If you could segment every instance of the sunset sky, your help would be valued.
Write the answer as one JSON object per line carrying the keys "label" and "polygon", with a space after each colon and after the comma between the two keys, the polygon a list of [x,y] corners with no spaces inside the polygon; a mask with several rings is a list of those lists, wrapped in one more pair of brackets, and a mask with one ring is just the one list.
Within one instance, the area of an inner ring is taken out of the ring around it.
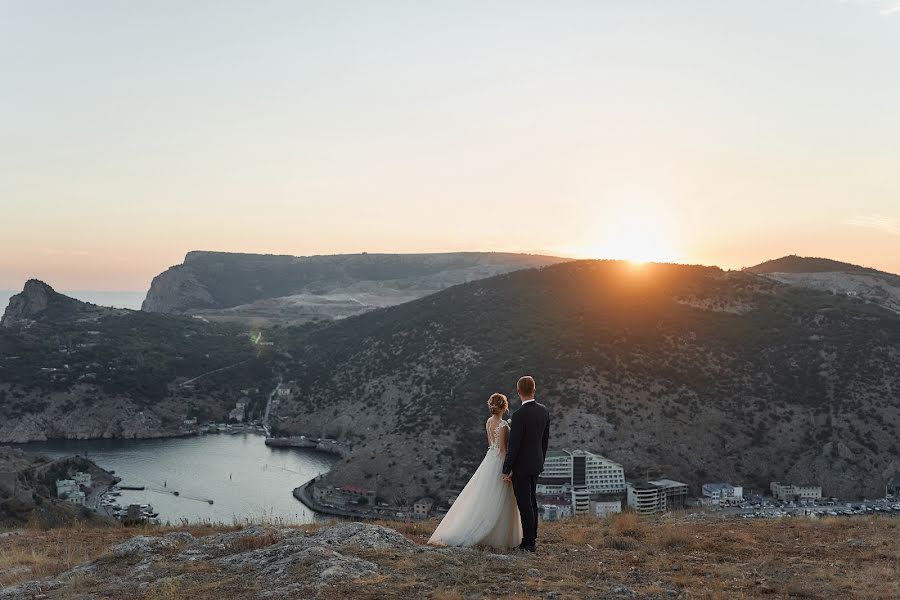
{"label": "sunset sky", "polygon": [[294,254],[489,250],[704,263],[736,268],[792,253],[835,258],[900,273],[900,1],[780,0],[481,1],[153,2],[2,0],[0,9],[0,289],[17,289],[31,276],[63,289],[145,290],[153,276],[195,249]]}

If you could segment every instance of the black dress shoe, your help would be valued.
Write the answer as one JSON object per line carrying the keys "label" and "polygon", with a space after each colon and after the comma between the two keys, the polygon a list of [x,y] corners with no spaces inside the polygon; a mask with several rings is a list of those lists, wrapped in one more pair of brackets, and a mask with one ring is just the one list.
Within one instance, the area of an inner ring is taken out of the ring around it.
{"label": "black dress shoe", "polygon": [[524,551],[533,553],[536,552],[536,546],[531,545],[533,546],[523,546],[520,548]]}

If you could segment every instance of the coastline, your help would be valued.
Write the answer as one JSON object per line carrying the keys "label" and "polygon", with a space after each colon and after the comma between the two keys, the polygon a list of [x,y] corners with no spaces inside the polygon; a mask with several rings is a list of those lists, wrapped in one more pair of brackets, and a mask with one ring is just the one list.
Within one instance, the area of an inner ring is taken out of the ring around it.
{"label": "coastline", "polygon": [[356,511],[327,507],[315,501],[309,491],[321,476],[317,476],[298,487],[293,490],[294,497],[316,514],[335,517],[372,521],[384,519],[384,515],[374,515]]}

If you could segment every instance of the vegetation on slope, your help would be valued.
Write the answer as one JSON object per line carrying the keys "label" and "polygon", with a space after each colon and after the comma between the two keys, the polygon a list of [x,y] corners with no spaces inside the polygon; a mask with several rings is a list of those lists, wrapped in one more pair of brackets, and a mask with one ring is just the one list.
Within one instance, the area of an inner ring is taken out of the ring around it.
{"label": "vegetation on slope", "polygon": [[[71,416],[87,407],[108,402],[111,411],[125,402],[136,410],[152,410],[165,403],[181,417],[190,415],[220,419],[237,399],[248,395],[260,412],[272,376],[265,349],[253,344],[248,331],[233,326],[207,323],[197,319],[98,307],[63,296],[46,287],[38,293],[48,296],[47,307],[13,321],[8,317],[0,331],[0,414],[11,420],[52,411]],[[181,384],[206,373],[211,373],[186,387]],[[214,372],[224,367],[232,367],[223,373]]]}
{"label": "vegetation on slope", "polygon": [[462,485],[483,454],[484,401],[493,390],[513,396],[515,379],[527,372],[538,378],[539,398],[550,407],[553,418],[551,445],[585,447],[623,463],[630,477],[661,473],[696,484],[706,480],[732,480],[761,487],[778,478],[820,481],[828,493],[858,496],[882,490],[882,474],[898,451],[894,433],[900,422],[900,317],[856,299],[782,285],[749,274],[696,266],[650,265],[639,267],[616,261],[585,261],[523,271],[456,287],[412,303],[371,313],[327,327],[293,331],[295,364],[287,365],[296,387],[296,403],[279,408],[279,427],[286,431],[337,436],[355,443],[353,457],[337,466],[333,481],[376,484],[385,498],[435,494]]}
{"label": "vegetation on slope", "polygon": [[776,273],[813,273],[836,272],[878,274],[887,274],[874,269],[825,258],[811,257],[803,257],[795,255],[790,255],[784,257],[767,261],[746,269],[746,271],[763,274]]}

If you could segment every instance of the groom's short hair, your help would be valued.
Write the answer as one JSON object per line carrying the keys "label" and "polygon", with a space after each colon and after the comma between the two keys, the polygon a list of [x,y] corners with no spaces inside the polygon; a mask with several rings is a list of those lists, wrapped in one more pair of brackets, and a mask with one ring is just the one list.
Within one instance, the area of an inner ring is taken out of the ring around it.
{"label": "groom's short hair", "polygon": [[530,376],[527,375],[520,378],[517,383],[517,391],[523,396],[530,396],[535,393],[536,385],[534,379]]}

